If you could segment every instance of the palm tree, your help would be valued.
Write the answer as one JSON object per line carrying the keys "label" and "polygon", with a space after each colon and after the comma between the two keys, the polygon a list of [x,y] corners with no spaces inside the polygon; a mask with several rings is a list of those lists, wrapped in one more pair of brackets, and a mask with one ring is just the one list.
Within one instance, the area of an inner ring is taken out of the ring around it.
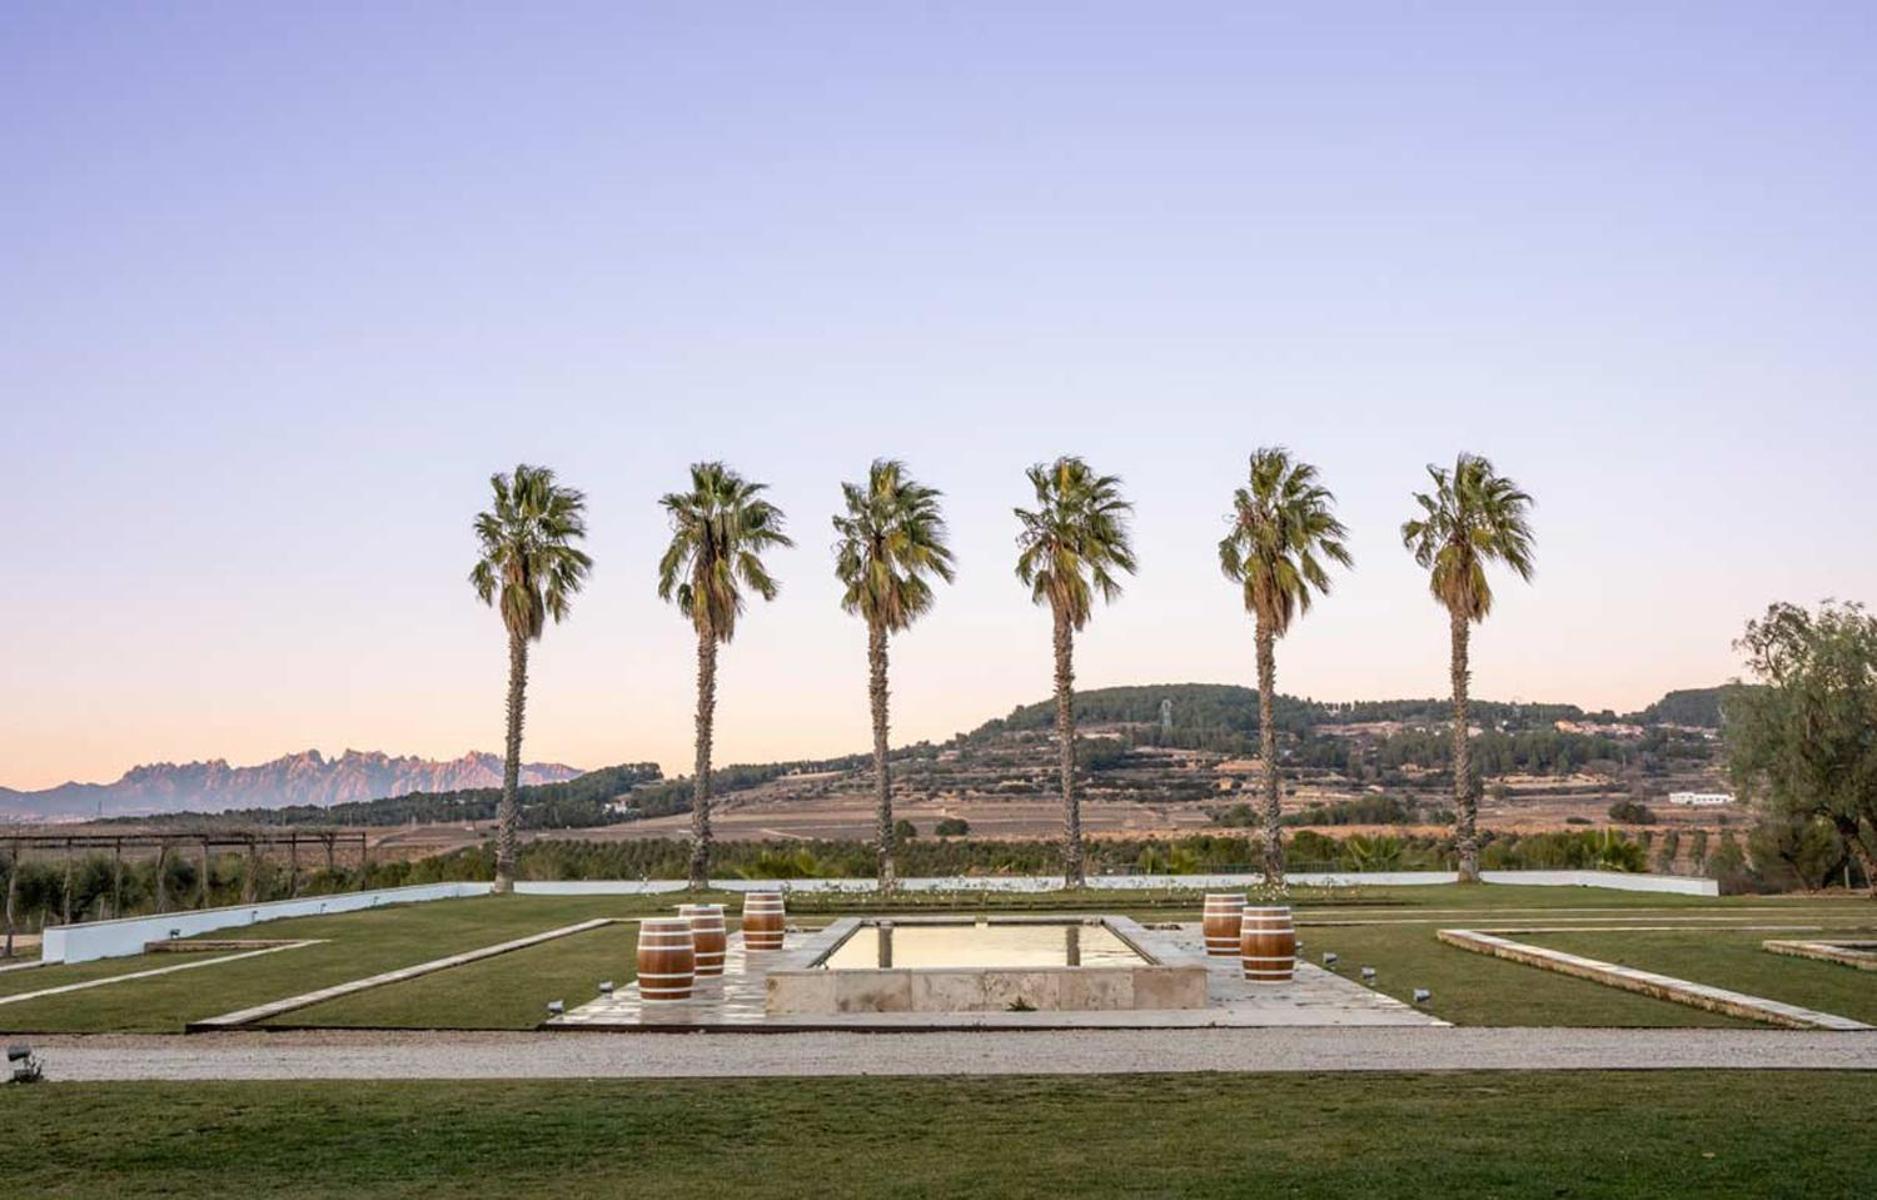
{"label": "palm tree", "polygon": [[1469,624],[1483,622],[1490,611],[1494,597],[1484,569],[1489,562],[1502,562],[1527,582],[1533,574],[1533,534],[1527,519],[1532,500],[1508,478],[1497,475],[1489,459],[1462,452],[1451,471],[1431,465],[1427,469],[1435,485],[1434,492],[1414,494],[1423,514],[1401,526],[1401,537],[1419,565],[1429,571],[1431,594],[1449,612],[1451,637],[1451,676],[1453,701],[1452,758],[1456,814],[1456,838],[1461,882],[1478,883],[1477,782],[1473,777],[1468,736]]}
{"label": "palm tree", "polygon": [[1020,525],[1017,577],[1031,589],[1033,602],[1051,606],[1054,622],[1055,692],[1065,827],[1063,852],[1066,884],[1078,888],[1084,881],[1080,813],[1075,791],[1075,734],[1073,708],[1073,636],[1091,617],[1094,592],[1110,603],[1122,592],[1116,572],[1134,573],[1136,562],[1128,540],[1127,517],[1133,506],[1121,498],[1119,477],[1095,475],[1080,457],[1063,456],[1051,464],[1034,464],[1026,474],[1035,491],[1036,510],[1015,509]]}
{"label": "palm tree", "polygon": [[1343,542],[1348,532],[1333,513],[1334,496],[1316,482],[1317,472],[1311,464],[1294,461],[1284,448],[1261,448],[1251,456],[1248,485],[1235,490],[1230,532],[1219,544],[1219,561],[1225,577],[1242,586],[1244,606],[1254,618],[1260,709],[1261,756],[1264,768],[1264,875],[1268,886],[1282,885],[1284,868],[1281,828],[1281,783],[1276,751],[1274,643],[1287,632],[1296,615],[1309,612],[1314,594],[1330,590],[1323,559],[1348,567],[1353,562]]}
{"label": "palm tree", "polygon": [[499,610],[509,637],[509,671],[503,792],[499,803],[495,893],[512,891],[516,857],[517,809],[529,643],[540,639],[548,618],[560,623],[590,570],[593,560],[577,545],[585,536],[585,498],[580,491],[556,484],[552,469],[522,464],[510,475],[495,474],[491,479],[494,506],[476,517],[473,527],[482,553],[468,577],[481,601]]}
{"label": "palm tree", "polygon": [[673,526],[673,536],[659,563],[658,595],[675,603],[697,632],[697,697],[690,884],[693,889],[707,888],[711,842],[710,817],[710,778],[718,645],[730,643],[745,605],[744,587],[771,601],[780,589],[760,558],[763,550],[794,545],[783,532],[783,513],[761,496],[767,485],[747,481],[719,461],[692,464],[690,491],[667,494],[661,501]]}
{"label": "palm tree", "polygon": [[888,639],[929,610],[935,598],[927,575],[949,582],[953,579],[953,557],[946,543],[946,527],[938,503],[941,492],[913,481],[900,461],[878,459],[871,464],[866,485],[842,484],[846,513],[834,517],[836,574],[844,587],[842,608],[866,619],[868,631],[869,691],[872,718],[878,822],[877,847],[879,888],[884,892],[895,886],[894,831],[888,759]]}

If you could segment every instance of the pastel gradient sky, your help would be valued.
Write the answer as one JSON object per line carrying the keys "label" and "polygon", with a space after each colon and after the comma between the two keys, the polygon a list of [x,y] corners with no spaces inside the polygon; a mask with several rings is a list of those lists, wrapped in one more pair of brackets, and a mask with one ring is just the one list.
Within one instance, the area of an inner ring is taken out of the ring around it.
{"label": "pastel gradient sky", "polygon": [[719,763],[848,752],[867,745],[863,630],[839,610],[828,550],[838,481],[891,454],[946,491],[961,575],[931,616],[894,648],[895,740],[940,737],[1048,693],[1049,627],[1011,575],[1024,465],[1069,450],[1122,477],[1138,506],[1139,578],[1078,644],[1080,684],[1253,680],[1251,633],[1213,549],[1251,448],[1280,442],[1319,464],[1352,530],[1357,567],[1279,649],[1280,687],[1333,700],[1442,693],[1447,629],[1395,534],[1427,462],[1478,449],[1538,497],[1536,585],[1509,584],[1475,644],[1477,694],[1627,708],[1737,671],[1729,640],[1771,599],[1877,598],[1877,337],[1877,8],[1867,5],[862,4],[9,4],[0,10],[0,469],[7,496],[0,615],[0,785],[112,778],[134,762],[356,747],[440,756],[500,746],[505,656],[499,624],[464,582],[491,471],[544,462],[589,493],[596,573],[573,614],[536,651],[526,755],[581,764],[690,758],[693,642],[652,586],[666,529],[655,503],[694,458],[719,457],[772,485],[800,546],[773,559],[783,596],[750,616],[722,660]]}

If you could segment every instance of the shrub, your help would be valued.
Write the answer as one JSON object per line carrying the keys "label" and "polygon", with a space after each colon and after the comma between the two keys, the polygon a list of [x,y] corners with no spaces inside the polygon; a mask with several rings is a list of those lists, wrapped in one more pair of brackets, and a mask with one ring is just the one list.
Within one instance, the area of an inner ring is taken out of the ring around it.
{"label": "shrub", "polygon": [[1631,799],[1622,799],[1611,804],[1608,811],[1609,818],[1621,824],[1634,825],[1653,825],[1656,821],[1656,816],[1647,805]]}

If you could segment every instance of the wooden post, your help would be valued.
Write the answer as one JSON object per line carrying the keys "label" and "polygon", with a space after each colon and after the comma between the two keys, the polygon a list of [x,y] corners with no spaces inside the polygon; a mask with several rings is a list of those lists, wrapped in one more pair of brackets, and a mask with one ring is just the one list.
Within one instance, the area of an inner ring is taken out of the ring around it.
{"label": "wooden post", "polygon": [[258,897],[258,871],[259,867],[258,844],[253,835],[250,834],[247,847],[247,861],[244,873],[243,894],[243,903],[254,904]]}
{"label": "wooden post", "polygon": [[210,844],[207,838],[203,838],[201,846],[201,875],[197,908],[206,909],[209,905],[209,890],[211,865],[210,860]]}
{"label": "wooden post", "polygon": [[324,835],[326,855],[326,868],[329,876],[335,873],[336,869],[335,862],[335,848],[336,834],[329,832]]}
{"label": "wooden post", "polygon": [[8,876],[8,883],[5,901],[5,937],[4,958],[11,958],[14,952],[15,924],[15,900],[17,889],[17,881],[21,860],[22,847],[19,839],[14,839],[12,846],[12,853]]}
{"label": "wooden post", "polygon": [[297,897],[298,871],[298,858],[297,854],[298,838],[297,832],[289,832],[290,877],[289,884],[289,898]]}
{"label": "wooden post", "polygon": [[366,876],[369,863],[369,856],[368,835],[362,831],[359,835],[360,847],[360,860],[358,890],[362,891],[366,889]]}
{"label": "wooden post", "polygon": [[113,918],[122,917],[122,837],[114,839],[113,872],[113,890],[111,912]]}
{"label": "wooden post", "polygon": [[156,873],[154,886],[156,910],[160,915],[168,910],[168,902],[166,880],[166,869],[170,843],[163,839],[159,844],[159,852],[156,865]]}
{"label": "wooden post", "polygon": [[73,842],[69,837],[66,842],[66,851],[63,896],[63,912],[62,923],[68,926],[73,923],[72,912],[73,868]]}

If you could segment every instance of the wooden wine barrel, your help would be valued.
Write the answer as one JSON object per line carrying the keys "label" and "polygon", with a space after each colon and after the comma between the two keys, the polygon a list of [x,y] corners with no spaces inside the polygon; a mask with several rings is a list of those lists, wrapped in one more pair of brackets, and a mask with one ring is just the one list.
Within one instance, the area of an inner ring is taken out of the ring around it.
{"label": "wooden wine barrel", "polygon": [[1240,953],[1241,933],[1241,917],[1246,905],[1244,893],[1209,893],[1204,896],[1203,919],[1203,933],[1206,952],[1209,956],[1234,957]]}
{"label": "wooden wine barrel", "polygon": [[1285,982],[1291,980],[1294,971],[1296,942],[1291,910],[1287,907],[1248,907],[1243,910],[1240,954],[1244,979],[1255,982]]}
{"label": "wooden wine barrel", "polygon": [[747,892],[743,899],[742,927],[745,949],[752,952],[775,951],[783,948],[785,918],[783,897],[781,892]]}
{"label": "wooden wine barrel", "polygon": [[717,977],[723,975],[727,937],[723,906],[718,904],[696,904],[679,906],[680,916],[688,920],[693,934],[695,951],[695,973],[698,978]]}
{"label": "wooden wine barrel", "polygon": [[641,922],[637,953],[638,983],[642,1002],[659,1003],[688,1000],[692,997],[695,972],[695,951],[691,922],[686,917],[673,918],[647,918]]}

